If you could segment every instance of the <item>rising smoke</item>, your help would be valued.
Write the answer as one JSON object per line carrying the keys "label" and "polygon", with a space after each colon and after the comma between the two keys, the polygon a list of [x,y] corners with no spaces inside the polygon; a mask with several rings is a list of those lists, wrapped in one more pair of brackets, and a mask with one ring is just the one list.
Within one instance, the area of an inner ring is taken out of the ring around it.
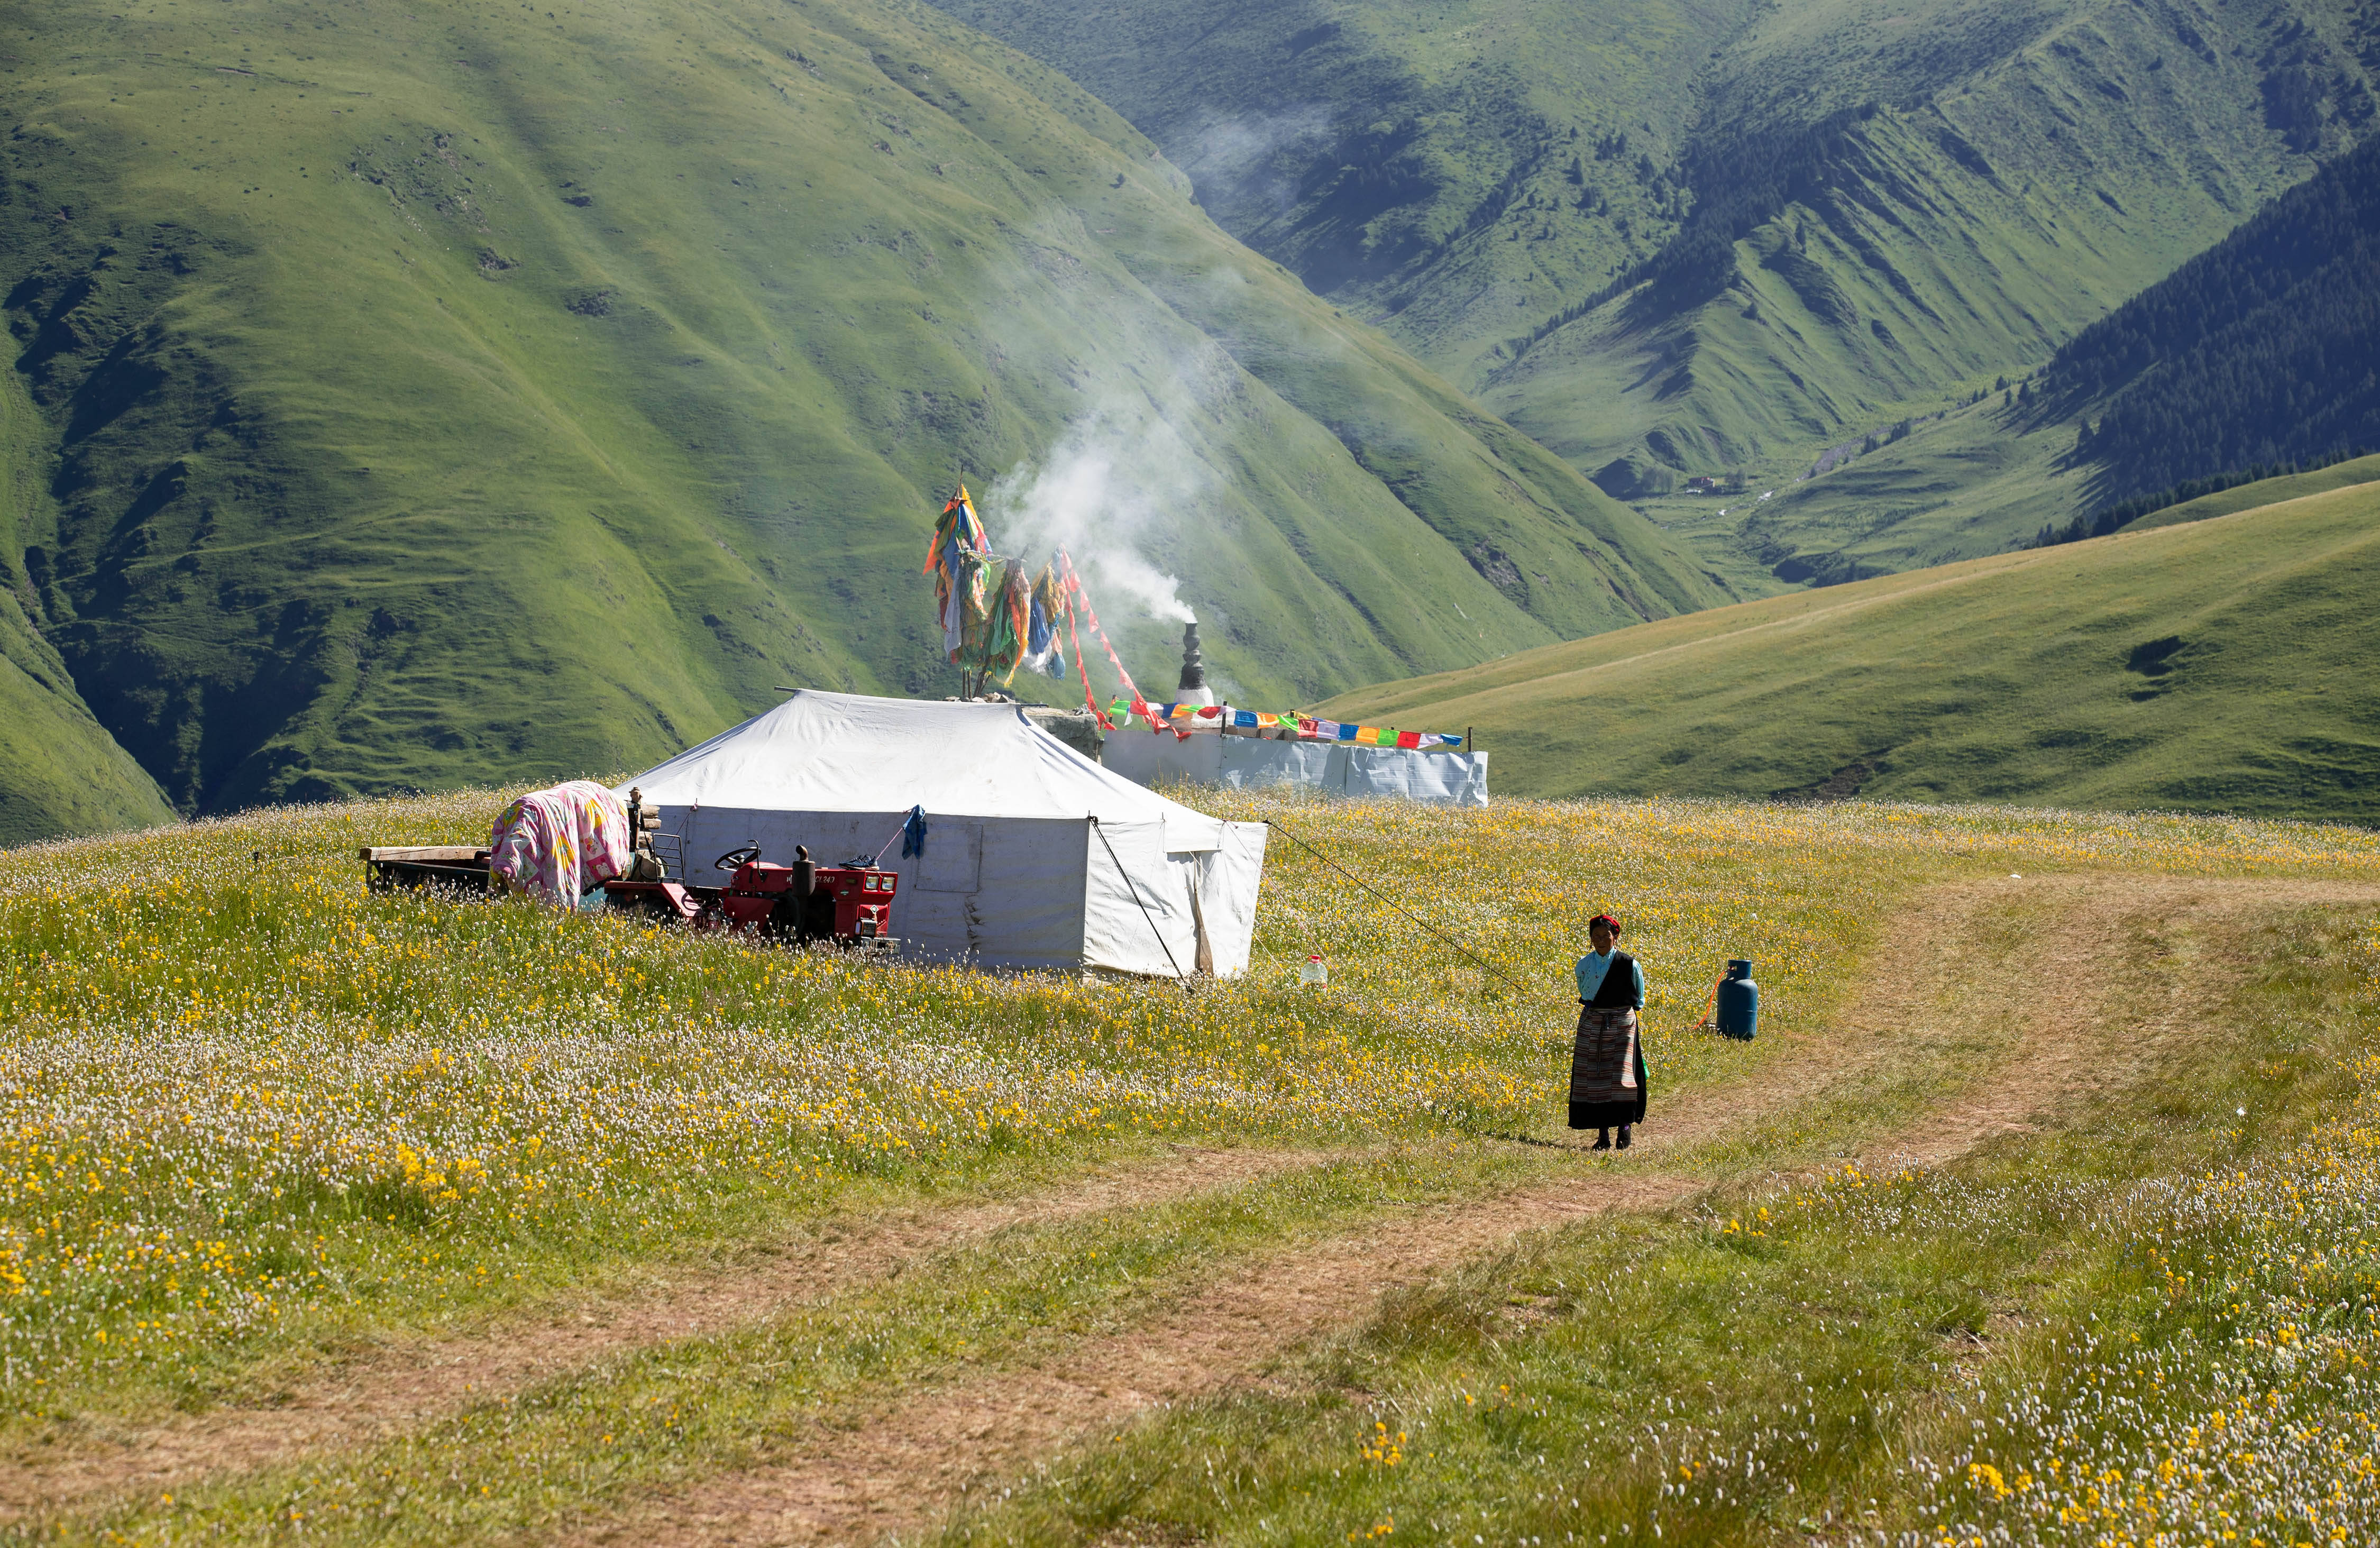
{"label": "rising smoke", "polygon": [[1076,421],[1044,458],[999,478],[988,490],[981,508],[999,549],[1035,556],[1060,546],[1067,550],[1099,607],[1128,602],[1148,616],[1162,621],[1191,622],[1195,613],[1180,596],[1180,581],[1142,557],[1141,543],[1182,530],[1213,477],[1168,424],[1159,419],[1127,428],[1105,414]]}
{"label": "rising smoke", "polygon": [[1273,112],[1230,115],[1208,109],[1176,151],[1179,163],[1207,197],[1279,216],[1295,205],[1309,163],[1331,148],[1334,118],[1327,107],[1303,104]]}
{"label": "rising smoke", "polygon": [[[1038,563],[1055,548],[1066,549],[1114,643],[1128,658],[1154,648],[1195,616],[1179,577],[1235,505],[1216,437],[1245,412],[1249,381],[1222,345],[1187,330],[1157,326],[1135,310],[1081,306],[1086,295],[1067,249],[1088,236],[1077,225],[1052,224],[1040,257],[1018,267],[1001,287],[1004,302],[987,308],[993,337],[1016,358],[1050,357],[1049,315],[1062,308],[1079,333],[1061,357],[1063,378],[1078,395],[1073,413],[1041,452],[978,487],[978,506],[996,550]],[[1231,619],[1210,607],[1212,633],[1227,636]],[[1226,680],[1210,663],[1208,680],[1223,691]],[[1004,297],[1032,298],[1026,307]]]}

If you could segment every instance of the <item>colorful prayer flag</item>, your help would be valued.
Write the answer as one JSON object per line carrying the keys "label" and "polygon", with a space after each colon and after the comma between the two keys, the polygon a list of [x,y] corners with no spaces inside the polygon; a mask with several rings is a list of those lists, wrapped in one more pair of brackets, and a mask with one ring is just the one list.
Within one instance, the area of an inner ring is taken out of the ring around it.
{"label": "colorful prayer flag", "polygon": [[1398,748],[1417,749],[1420,745],[1420,733],[1407,732],[1394,733],[1394,744]]}
{"label": "colorful prayer flag", "polygon": [[1363,729],[1354,723],[1343,721],[1337,726],[1337,740],[1347,743],[1354,743],[1357,741]]}
{"label": "colorful prayer flag", "polygon": [[[1074,629],[1074,615],[1078,611],[1102,647],[1124,691],[1131,695],[1136,713],[1144,706],[1143,697],[1118,657],[1111,643],[1101,628],[1067,552],[1062,547],[1057,553],[1057,564],[1062,572],[1062,585],[1069,600],[1068,613],[1070,635],[1074,640],[1078,667],[1081,661],[1079,639]],[[1088,677],[1086,670],[1087,695]]]}
{"label": "colorful prayer flag", "polygon": [[987,534],[973,506],[968,493],[963,483],[945,506],[931,542],[923,574],[932,574],[948,556],[946,545],[953,539],[965,550],[987,553],[990,547]]}

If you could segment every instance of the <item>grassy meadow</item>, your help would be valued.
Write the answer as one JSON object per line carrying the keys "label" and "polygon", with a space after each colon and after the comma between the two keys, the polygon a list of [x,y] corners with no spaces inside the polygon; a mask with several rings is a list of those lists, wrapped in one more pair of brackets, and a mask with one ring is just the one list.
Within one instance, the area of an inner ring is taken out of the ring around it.
{"label": "grassy meadow", "polygon": [[2048,801],[2096,807],[2178,807],[2367,821],[2376,813],[2372,690],[2356,664],[2372,659],[2373,616],[2360,599],[2375,557],[2380,484],[2322,489],[2224,515],[1778,597],[1529,652],[1474,670],[1361,690],[1326,705],[1324,714],[1411,727],[1476,728],[1504,792],[1538,796],[1862,794],[1888,799]]}
{"label": "grassy meadow", "polygon": [[1998,1146],[1957,1168],[1868,1172],[1854,1165],[1721,1191],[1670,1216],[1560,1234],[1388,1301],[1362,1333],[1310,1355],[1298,1373],[1319,1398],[1251,1394],[1201,1407],[1064,1459],[1014,1500],[962,1518],[943,1543],[1094,1542],[1121,1523],[1163,1523],[1193,1542],[1636,1542],[2154,1545],[2362,1543],[2380,1532],[2380,1435],[2368,1394],[2380,1354],[2374,1201],[2380,1183],[2380,1061],[2374,1057],[2374,949],[2368,908],[2362,921],[2277,920],[2246,943],[2256,965],[2221,1006],[2244,1035],[2195,1070],[2168,1070],[2153,1097],[2111,1103],[2080,1131]]}
{"label": "grassy meadow", "polygon": [[[2373,1451],[2353,1395],[2374,1343],[2370,1199],[2378,840],[2358,830],[2229,820],[1957,808],[1518,802],[1480,812],[1214,797],[1213,810],[1281,822],[1479,951],[1491,975],[1276,838],[1248,975],[1199,986],[909,969],[657,934],[598,914],[365,892],[356,845],[472,838],[502,797],[467,793],[294,810],[0,853],[0,1535],[45,1542],[521,1542],[582,1538],[957,1384],[1020,1380],[1088,1339],[1128,1336],[1204,1285],[1522,1189],[1594,1191],[1652,1166],[1678,1190],[1670,1203],[1570,1221],[1372,1301],[1269,1377],[1056,1448],[1004,1489],[917,1528],[955,1542],[1511,1542],[1855,1540],[2103,1541],[2160,1488],[2159,1521],[2236,1519],[2265,1542],[2335,1542]],[[2329,887],[2260,912],[2252,927],[2132,925],[2103,971],[2128,994],[2211,957],[2220,1035],[1944,1167],[1876,1167],[1870,1155],[1990,1082],[1989,1037],[1874,1058],[1833,1043],[1938,889],[2009,888],[1975,944],[1996,962],[2069,916],[2022,886],[2107,883],[2129,888]],[[915,1243],[892,1272],[700,1331],[653,1334],[507,1389],[500,1382],[300,1446],[182,1455],[176,1436],[258,1433],[433,1351],[489,1348],[643,1283],[729,1280],[783,1254],[823,1260],[890,1217],[933,1223],[979,1206],[1015,1212],[997,1233]],[[1599,911],[1621,913],[1650,979],[1651,1152],[1597,1159],[1556,1142],[1576,942]],[[1061,1216],[1032,1206],[1087,1176],[1163,1164],[1184,1151],[1281,1160],[1279,1168]],[[1758,961],[1764,1036],[1741,1045],[1689,1031],[1724,957]],[[1327,990],[1295,982],[1308,951],[1330,963]]]}

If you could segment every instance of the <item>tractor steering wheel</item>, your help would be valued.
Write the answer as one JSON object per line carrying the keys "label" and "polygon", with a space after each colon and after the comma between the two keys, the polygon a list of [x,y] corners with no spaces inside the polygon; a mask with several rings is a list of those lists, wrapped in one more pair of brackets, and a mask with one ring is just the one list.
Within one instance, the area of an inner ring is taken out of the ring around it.
{"label": "tractor steering wheel", "polygon": [[756,842],[747,843],[722,855],[713,862],[712,869],[732,872],[758,859],[761,853],[761,847]]}

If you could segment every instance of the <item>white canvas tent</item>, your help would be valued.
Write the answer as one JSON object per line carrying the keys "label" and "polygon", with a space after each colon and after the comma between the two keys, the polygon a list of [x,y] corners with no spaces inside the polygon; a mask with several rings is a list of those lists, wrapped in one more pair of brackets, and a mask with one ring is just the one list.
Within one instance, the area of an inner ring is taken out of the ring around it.
{"label": "white canvas tent", "polygon": [[[821,865],[877,854],[900,876],[892,925],[906,952],[1004,967],[1101,968],[1158,976],[1201,970],[1232,975],[1247,965],[1266,837],[1264,825],[1213,820],[1105,769],[1028,722],[1014,706],[921,702],[802,690],[783,704],[627,781],[662,816],[662,830],[682,836],[689,882],[721,885],[711,861],[746,842],[758,842],[767,862],[790,863],[799,843]],[[923,807],[929,828],[923,856],[902,860],[894,837],[912,805]]]}

